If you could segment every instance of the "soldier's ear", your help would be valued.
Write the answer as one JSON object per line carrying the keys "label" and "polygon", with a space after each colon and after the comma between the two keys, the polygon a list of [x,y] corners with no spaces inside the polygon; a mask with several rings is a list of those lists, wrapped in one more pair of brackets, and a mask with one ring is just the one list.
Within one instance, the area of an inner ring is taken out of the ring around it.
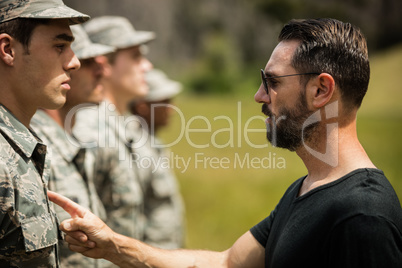
{"label": "soldier's ear", "polygon": [[0,59],[7,65],[12,66],[14,63],[14,59],[15,53],[13,49],[13,43],[15,43],[15,40],[9,35],[5,33],[1,33],[3,34],[0,34]]}
{"label": "soldier's ear", "polygon": [[98,63],[102,68],[104,78],[105,77],[110,77],[112,72],[112,66],[109,61],[107,57],[103,55],[99,56],[96,56],[95,59],[96,63]]}

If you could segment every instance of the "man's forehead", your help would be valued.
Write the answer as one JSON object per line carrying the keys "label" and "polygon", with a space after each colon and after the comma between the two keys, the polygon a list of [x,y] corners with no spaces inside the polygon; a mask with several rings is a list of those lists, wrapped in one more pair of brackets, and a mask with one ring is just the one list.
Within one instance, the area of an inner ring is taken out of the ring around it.
{"label": "man's forehead", "polygon": [[291,68],[293,69],[291,63],[293,55],[296,49],[299,45],[300,43],[297,41],[292,41],[282,41],[275,47],[267,64],[265,70],[267,74],[278,75],[282,73],[280,72],[288,69]]}
{"label": "man's forehead", "polygon": [[50,23],[46,24],[41,24],[37,26],[34,30],[33,35],[36,33],[40,35],[45,36],[44,35],[55,40],[61,40],[70,41],[70,42],[74,41],[74,37],[69,26],[68,21],[69,20],[51,20]]}

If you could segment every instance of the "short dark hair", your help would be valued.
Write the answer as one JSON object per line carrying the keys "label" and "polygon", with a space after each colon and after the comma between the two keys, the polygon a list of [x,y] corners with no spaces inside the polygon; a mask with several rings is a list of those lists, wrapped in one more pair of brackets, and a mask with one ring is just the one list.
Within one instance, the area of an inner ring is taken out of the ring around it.
{"label": "short dark hair", "polygon": [[325,72],[332,75],[341,93],[343,103],[346,104],[346,108],[359,108],[367,91],[370,77],[370,69],[366,39],[358,28],[349,23],[345,23],[334,19],[308,19],[304,20],[292,20],[284,26],[279,36],[279,41],[292,40],[297,40],[301,42],[300,46],[296,50],[292,59],[292,66],[299,72]]}
{"label": "short dark hair", "polygon": [[22,18],[18,18],[6,22],[0,23],[0,33],[6,33],[14,38],[23,45],[26,53],[29,54],[29,46],[32,35],[34,29],[39,25],[49,24],[50,20],[48,19],[38,19]]}

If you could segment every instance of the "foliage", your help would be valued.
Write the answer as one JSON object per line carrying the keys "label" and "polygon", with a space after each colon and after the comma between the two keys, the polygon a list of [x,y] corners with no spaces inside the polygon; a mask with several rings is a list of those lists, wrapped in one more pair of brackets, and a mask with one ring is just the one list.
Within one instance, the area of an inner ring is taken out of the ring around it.
{"label": "foliage", "polygon": [[307,18],[330,17],[350,22],[360,27],[366,35],[370,42],[372,49],[381,49],[392,46],[399,42],[402,42],[402,19],[398,12],[402,9],[402,2],[399,0],[340,0],[307,0],[303,1],[293,0],[254,0],[257,8],[269,16],[275,18],[284,23],[293,18]]}
{"label": "foliage", "polygon": [[239,74],[239,66],[241,66],[237,52],[234,46],[230,44],[229,38],[216,29],[216,31],[209,33],[204,39],[205,44],[201,53],[200,60],[196,62],[199,67],[194,69],[192,75],[193,76],[189,86],[191,88],[197,93],[229,93],[233,91],[232,85],[235,83]]}
{"label": "foliage", "polygon": [[[402,1],[398,0],[236,0],[191,0],[159,0],[147,1],[119,0],[118,2],[109,0],[64,0],[66,4],[71,6],[94,17],[102,15],[118,15],[128,17],[132,22],[136,29],[154,31],[158,38],[149,44],[152,52],[148,55],[156,67],[167,71],[170,76],[188,80],[191,88],[198,92],[235,92],[238,74],[230,70],[235,64],[241,73],[250,68],[259,67],[265,63],[276,42],[279,31],[283,24],[293,18],[304,18],[331,17],[352,23],[361,28],[368,39],[370,52],[393,46],[402,41],[402,17],[399,13],[402,8]],[[236,58],[231,60],[232,55]]]}

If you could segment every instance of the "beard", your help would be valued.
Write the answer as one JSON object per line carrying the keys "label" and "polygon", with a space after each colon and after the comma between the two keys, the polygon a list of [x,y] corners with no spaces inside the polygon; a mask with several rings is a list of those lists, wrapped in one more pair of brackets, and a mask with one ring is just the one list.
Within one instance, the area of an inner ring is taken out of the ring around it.
{"label": "beard", "polygon": [[313,112],[308,110],[305,94],[300,93],[297,104],[293,109],[281,108],[278,115],[274,115],[268,108],[267,104],[263,104],[262,109],[263,113],[271,118],[271,123],[267,125],[267,140],[275,147],[287,149],[290,151],[296,151],[303,143],[303,141],[311,141],[313,133],[319,124],[318,122],[308,125],[307,127],[303,125]]}

